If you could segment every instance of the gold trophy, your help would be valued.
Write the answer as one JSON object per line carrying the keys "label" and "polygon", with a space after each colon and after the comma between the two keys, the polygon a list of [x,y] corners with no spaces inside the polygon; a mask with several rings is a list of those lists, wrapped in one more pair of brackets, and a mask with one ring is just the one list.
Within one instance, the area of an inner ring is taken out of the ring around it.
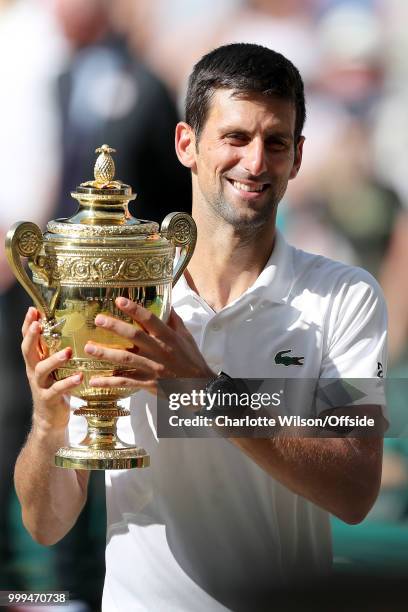
{"label": "gold trophy", "polygon": [[[44,236],[38,226],[30,222],[18,222],[10,229],[6,238],[6,253],[14,274],[42,314],[43,341],[46,354],[51,354],[68,346],[73,348],[72,358],[55,372],[56,379],[60,380],[79,371],[83,373],[83,381],[71,394],[87,402],[74,412],[87,418],[87,435],[78,446],[60,448],[55,455],[55,464],[60,467],[82,469],[120,469],[149,466],[149,456],[145,450],[119,440],[116,430],[117,419],[130,413],[118,406],[117,401],[133,394],[130,388],[96,388],[89,385],[90,377],[114,375],[118,367],[110,362],[93,359],[83,351],[88,340],[112,348],[133,348],[127,341],[113,333],[94,326],[96,314],[107,314],[137,325],[114,305],[120,295],[138,303],[166,321],[170,312],[172,287],[184,271],[193,253],[196,241],[196,226],[190,215],[176,212],[165,216],[160,229],[157,223],[133,218],[128,210],[128,203],[136,197],[130,186],[114,180],[115,168],[111,154],[115,150],[104,144],[99,150],[94,170],[95,180],[82,183],[71,195],[80,203],[76,213],[69,218],[50,221]],[[27,273],[20,258],[27,258],[32,280]],[[177,246],[180,255],[174,267]],[[130,365],[119,369],[132,371]]]}

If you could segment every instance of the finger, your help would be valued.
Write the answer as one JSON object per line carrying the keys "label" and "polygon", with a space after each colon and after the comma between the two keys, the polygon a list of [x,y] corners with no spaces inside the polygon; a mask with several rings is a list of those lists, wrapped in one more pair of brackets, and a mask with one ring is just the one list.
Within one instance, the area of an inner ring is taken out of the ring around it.
{"label": "finger", "polygon": [[[95,319],[95,324],[116,334],[121,337],[130,340],[140,351],[140,349],[146,352],[150,355],[154,355],[157,350],[157,341],[142,329],[134,325],[113,317],[109,317],[104,315],[98,315]],[[96,343],[88,342],[88,346],[96,346]],[[91,354],[92,349],[90,349],[89,354]]]}
{"label": "finger", "polygon": [[116,363],[130,364],[141,363],[132,358],[137,355],[153,361],[163,363],[166,357],[166,348],[163,342],[158,339],[149,336],[140,330],[136,330],[135,336],[133,340],[134,346],[125,350],[114,348],[89,340],[84,348],[86,353],[96,358],[110,360]]}
{"label": "finger", "polygon": [[135,344],[137,343],[140,346],[149,346],[153,344],[152,338],[140,327],[117,318],[104,315],[97,315],[95,319],[95,324],[98,326],[113,332],[120,336],[130,340]]}
{"label": "finger", "polygon": [[26,334],[31,323],[38,320],[40,316],[40,313],[33,307],[29,307],[26,314],[22,327],[22,334],[23,338],[24,338]]}
{"label": "finger", "polygon": [[161,370],[160,364],[157,363],[145,357],[125,350],[108,348],[94,343],[88,342],[85,346],[85,351],[94,357],[124,366],[131,367],[139,370],[150,375],[155,374]]}
{"label": "finger", "polygon": [[188,332],[189,333],[183,321],[173,308],[171,308],[171,310],[169,318],[167,324],[173,329],[175,333],[179,334]]}
{"label": "finger", "polygon": [[67,392],[82,383],[83,379],[83,373],[80,372],[56,382],[47,390],[47,395],[49,399],[60,395]]}
{"label": "finger", "polygon": [[116,305],[125,313],[138,323],[141,324],[146,331],[153,336],[158,337],[165,341],[171,337],[172,333],[168,326],[149,310],[139,305],[132,301],[122,297],[116,298]]}
{"label": "finger", "polygon": [[28,370],[33,370],[36,366],[40,359],[39,354],[41,327],[40,323],[37,321],[33,321],[29,326],[21,344],[22,353]]}
{"label": "finger", "polygon": [[68,347],[37,363],[35,370],[36,381],[39,387],[44,388],[48,388],[53,384],[53,380],[50,376],[53,371],[60,367],[70,359],[72,355],[72,349]]}
{"label": "finger", "polygon": [[156,381],[149,378],[150,379],[137,378],[137,379],[124,376],[106,376],[104,377],[95,377],[91,378],[89,382],[90,386],[94,387],[113,388],[120,388],[122,387],[135,389],[135,390],[140,388],[147,389],[151,389],[157,387]]}

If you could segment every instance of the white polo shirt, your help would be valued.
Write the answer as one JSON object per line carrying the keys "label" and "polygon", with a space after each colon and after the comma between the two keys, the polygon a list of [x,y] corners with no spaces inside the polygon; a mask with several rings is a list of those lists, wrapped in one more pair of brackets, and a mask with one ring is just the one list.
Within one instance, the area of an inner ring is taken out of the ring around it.
{"label": "white polo shirt", "polygon": [[[108,523],[103,612],[139,611],[215,612],[236,609],[253,611],[256,600],[272,596],[273,589],[328,572],[332,562],[329,514],[278,483],[226,439],[158,439],[156,433],[156,402],[153,396],[139,392],[132,397],[131,417],[118,419],[121,436],[144,447],[151,454],[151,468],[106,472]],[[208,363],[215,370],[223,370],[233,377],[259,378],[274,377],[376,377],[379,363],[386,365],[386,312],[383,297],[377,284],[368,272],[294,249],[278,234],[274,250],[266,266],[254,284],[239,298],[216,314],[181,278],[173,292],[173,305],[191,332]],[[289,350],[289,355],[303,357],[303,365],[284,365],[275,361],[277,353]]]}

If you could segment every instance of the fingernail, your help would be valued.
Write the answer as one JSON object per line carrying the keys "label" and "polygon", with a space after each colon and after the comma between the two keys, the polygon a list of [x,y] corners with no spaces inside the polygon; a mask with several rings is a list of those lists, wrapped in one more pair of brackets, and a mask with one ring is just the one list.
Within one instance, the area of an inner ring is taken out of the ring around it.
{"label": "fingernail", "polygon": [[81,374],[75,374],[77,375],[73,375],[71,378],[73,382],[77,383],[81,382],[82,376]]}
{"label": "fingernail", "polygon": [[131,302],[127,299],[123,297],[119,297],[117,300],[117,305],[120,307],[127,307],[129,304]]}
{"label": "fingernail", "polygon": [[34,333],[37,333],[39,330],[39,323],[36,321],[35,321],[31,323],[30,327],[30,331]]}
{"label": "fingernail", "polygon": [[70,350],[68,349],[64,349],[58,353],[58,358],[62,361],[64,361],[69,358],[70,354]]}
{"label": "fingernail", "polygon": [[87,344],[85,347],[85,351],[90,354],[95,354],[97,349],[96,348],[95,346],[91,344]]}
{"label": "fingernail", "polygon": [[96,320],[95,318],[95,323],[99,325],[104,325],[106,322],[106,317],[102,315],[97,315]]}

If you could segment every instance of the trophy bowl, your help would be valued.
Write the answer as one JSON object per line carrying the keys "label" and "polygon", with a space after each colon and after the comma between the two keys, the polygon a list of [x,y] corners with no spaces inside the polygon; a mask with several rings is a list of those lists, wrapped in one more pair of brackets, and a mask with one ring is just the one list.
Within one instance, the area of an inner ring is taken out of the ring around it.
{"label": "trophy bowl", "polygon": [[[118,401],[131,395],[136,390],[128,388],[99,388],[88,385],[93,376],[111,376],[119,371],[116,364],[91,358],[83,349],[88,341],[112,348],[131,349],[130,343],[112,332],[96,327],[95,318],[99,313],[113,316],[138,325],[115,306],[115,298],[123,296],[143,306],[166,322],[170,312],[172,288],[185,269],[193,253],[197,236],[195,223],[189,214],[175,212],[166,216],[159,229],[158,223],[133,218],[128,211],[128,203],[136,197],[129,186],[113,179],[115,170],[111,147],[104,145],[99,149],[94,171],[95,180],[82,183],[71,195],[80,203],[76,213],[71,218],[49,221],[45,234],[32,222],[18,222],[10,229],[6,238],[6,255],[17,279],[28,293],[42,316],[44,354],[50,354],[70,346],[73,352],[70,360],[54,372],[57,381],[82,371],[84,380],[70,392],[86,403],[73,413],[87,419],[87,434],[80,444],[59,449],[54,458],[58,467],[81,469],[124,469],[149,466],[149,455],[144,449],[121,441],[117,434],[117,419],[130,413],[118,406]],[[21,259],[26,258],[32,274],[30,279]],[[121,366],[120,371],[131,375],[131,366]]]}

